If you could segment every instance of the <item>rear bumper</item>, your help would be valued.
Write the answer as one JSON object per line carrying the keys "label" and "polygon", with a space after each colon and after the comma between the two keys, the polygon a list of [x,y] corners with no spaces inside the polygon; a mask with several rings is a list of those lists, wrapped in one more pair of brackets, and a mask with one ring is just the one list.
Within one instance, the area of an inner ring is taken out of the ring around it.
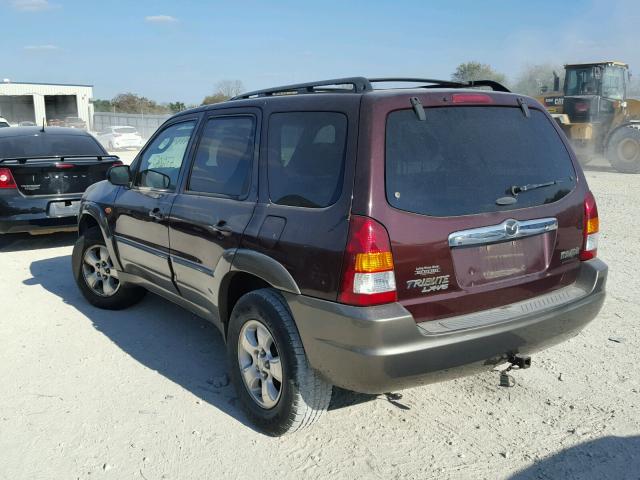
{"label": "rear bumper", "polygon": [[561,342],[574,336],[587,324],[596,317],[604,302],[607,265],[596,259],[581,264],[581,271],[575,284],[560,291],[505,307],[448,319],[435,325],[432,321],[417,325],[409,312],[398,303],[374,307],[353,307],[299,295],[285,294],[296,323],[311,366],[332,384],[351,390],[366,393],[379,393],[457,377],[488,369],[503,362],[512,354],[530,354]]}
{"label": "rear bumper", "polygon": [[13,233],[22,233],[27,232],[32,233],[72,229],[77,226],[78,219],[77,215],[58,217],[49,217],[49,203],[56,201],[77,201],[81,199],[82,193],[52,197],[35,197],[31,198],[22,195],[15,190],[8,190],[4,192],[0,191],[0,234]]}

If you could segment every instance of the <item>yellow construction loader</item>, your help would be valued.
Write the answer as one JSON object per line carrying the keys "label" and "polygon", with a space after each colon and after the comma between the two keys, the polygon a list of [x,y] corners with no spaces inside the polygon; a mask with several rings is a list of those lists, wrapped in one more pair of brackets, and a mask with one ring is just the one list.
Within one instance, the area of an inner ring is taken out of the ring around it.
{"label": "yellow construction loader", "polygon": [[559,78],[555,74],[553,91],[543,93],[538,99],[548,110],[560,125],[572,144],[582,164],[588,164],[594,157],[604,156],[616,170],[626,173],[640,173],[640,100],[627,98],[630,77],[628,64],[616,61],[565,65],[565,77],[563,90],[559,92]]}

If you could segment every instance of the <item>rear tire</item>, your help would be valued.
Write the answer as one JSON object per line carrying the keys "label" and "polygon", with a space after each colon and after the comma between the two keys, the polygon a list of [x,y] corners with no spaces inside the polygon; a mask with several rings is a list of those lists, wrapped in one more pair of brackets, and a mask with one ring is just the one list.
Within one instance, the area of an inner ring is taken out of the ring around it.
{"label": "rear tire", "polygon": [[99,308],[111,310],[117,310],[126,308],[140,301],[144,296],[146,292],[142,287],[127,286],[120,284],[117,272],[110,257],[100,230],[96,227],[88,229],[79,237],[74,246],[72,257],[72,265],[75,281],[84,297],[93,305]]}
{"label": "rear tire", "polygon": [[612,135],[608,143],[607,150],[607,157],[612,166],[618,171],[622,173],[630,173],[635,174],[640,173],[640,129],[633,126],[627,126],[619,129]]}
{"label": "rear tire", "polygon": [[236,304],[231,315],[227,339],[227,348],[232,380],[238,396],[247,415],[253,424],[268,435],[278,436],[305,428],[315,423],[328,408],[331,398],[332,386],[324,381],[309,365],[296,326],[285,301],[277,291],[272,289],[260,289],[243,295]]}

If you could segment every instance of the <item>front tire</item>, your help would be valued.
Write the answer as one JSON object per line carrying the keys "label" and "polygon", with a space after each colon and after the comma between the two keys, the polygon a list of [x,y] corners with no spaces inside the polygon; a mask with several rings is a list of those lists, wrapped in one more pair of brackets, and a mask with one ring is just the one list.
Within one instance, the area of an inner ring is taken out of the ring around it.
{"label": "front tire", "polygon": [[232,380],[245,412],[255,426],[268,435],[278,436],[305,428],[316,422],[327,409],[331,400],[332,386],[324,381],[309,365],[296,326],[283,297],[274,289],[261,289],[249,293],[240,298],[233,310],[230,320],[227,341],[228,354]]}
{"label": "front tire", "polygon": [[619,129],[612,135],[608,143],[607,152],[607,157],[613,167],[618,171],[622,173],[631,173],[635,174],[640,173],[640,129],[633,126],[627,126]]}
{"label": "front tire", "polygon": [[118,278],[118,273],[110,256],[101,233],[97,226],[88,229],[79,237],[74,246],[72,257],[72,265],[75,281],[84,297],[93,305],[102,309],[117,310],[126,308],[140,301],[145,296],[145,290],[139,287],[126,286],[121,284]]}

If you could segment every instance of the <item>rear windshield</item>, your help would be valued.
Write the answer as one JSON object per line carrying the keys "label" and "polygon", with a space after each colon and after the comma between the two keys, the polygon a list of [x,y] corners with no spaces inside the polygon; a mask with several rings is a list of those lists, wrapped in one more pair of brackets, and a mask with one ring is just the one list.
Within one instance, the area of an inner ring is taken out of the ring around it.
{"label": "rear windshield", "polygon": [[133,127],[116,127],[118,128],[114,128],[114,132],[119,133],[125,134],[128,133],[136,133],[136,129]]}
{"label": "rear windshield", "polygon": [[96,140],[89,136],[56,134],[54,135],[47,135],[46,133],[37,135],[27,135],[7,137],[0,137],[0,158],[33,157],[49,156],[80,155],[95,156],[104,155],[105,153]]}
{"label": "rear windshield", "polygon": [[[436,107],[426,110],[426,121],[419,121],[412,109],[392,112],[387,118],[386,137],[386,193],[389,204],[399,209],[432,216],[455,216],[515,209],[555,202],[569,193],[575,187],[575,173],[569,154],[550,121],[542,112],[532,109],[530,118],[525,117],[520,107]],[[511,187],[550,182],[556,180],[560,183],[519,193],[516,202],[509,205],[498,205],[495,200],[510,195]]]}

